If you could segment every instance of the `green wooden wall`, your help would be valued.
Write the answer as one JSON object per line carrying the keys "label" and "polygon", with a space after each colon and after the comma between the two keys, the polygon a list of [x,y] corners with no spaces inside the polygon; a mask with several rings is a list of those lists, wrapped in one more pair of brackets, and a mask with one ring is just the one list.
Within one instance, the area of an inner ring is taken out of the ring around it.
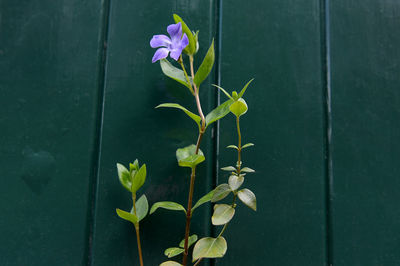
{"label": "green wooden wall", "polygon": [[[154,106],[164,102],[178,102],[195,109],[188,91],[162,75],[158,64],[150,64],[154,50],[148,46],[153,34],[165,32],[165,26],[172,23],[171,13],[179,13],[190,26],[200,30],[201,58],[212,39],[216,38],[216,65],[210,77],[202,87],[201,96],[206,113],[225,98],[209,85],[216,83],[229,90],[239,90],[251,77],[256,78],[246,94],[249,110],[242,121],[244,141],[257,144],[244,152],[243,161],[258,172],[247,178],[245,185],[257,193],[258,213],[241,206],[226,232],[228,251],[223,260],[205,261],[204,265],[320,265],[391,266],[400,264],[400,192],[400,140],[400,2],[396,0],[259,0],[164,0],[84,0],[55,1],[1,0],[0,5],[0,175],[2,182],[0,189],[0,265],[138,265],[133,226],[115,216],[115,208],[129,209],[130,197],[118,183],[115,162],[127,163],[137,158],[148,166],[148,180],[142,190],[148,196],[150,203],[167,199],[186,204],[189,172],[176,165],[175,149],[194,143],[196,135],[192,122],[174,110],[155,110]],[[199,168],[195,196],[199,197],[219,183],[226,182],[227,176],[218,168],[231,164],[236,156],[224,147],[235,142],[234,117],[230,115],[208,132],[202,147],[207,159]],[[163,250],[181,239],[185,220],[182,214],[161,210],[143,221],[142,236],[145,265],[157,265],[164,260]],[[202,236],[219,232],[210,222],[211,206],[195,214],[192,232]]]}

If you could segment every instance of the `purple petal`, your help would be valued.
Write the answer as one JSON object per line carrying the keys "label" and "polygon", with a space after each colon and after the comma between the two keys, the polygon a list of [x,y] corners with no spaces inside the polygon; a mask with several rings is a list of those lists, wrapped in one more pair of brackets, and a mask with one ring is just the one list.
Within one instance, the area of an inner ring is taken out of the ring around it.
{"label": "purple petal", "polygon": [[181,48],[184,49],[189,43],[188,37],[187,37],[186,33],[184,33],[181,41]]}
{"label": "purple petal", "polygon": [[178,48],[174,49],[170,52],[170,57],[177,61],[180,56],[182,52],[182,49]]}
{"label": "purple petal", "polygon": [[180,40],[182,36],[182,29],[181,22],[176,23],[178,24],[172,24],[167,27],[167,31],[171,37],[172,40],[176,39]]}
{"label": "purple petal", "polygon": [[163,59],[167,57],[169,52],[170,51],[166,48],[160,48],[158,49],[157,49],[152,59],[152,63],[153,63],[161,59]]}
{"label": "purple petal", "polygon": [[165,35],[154,35],[151,40],[150,42],[150,46],[153,48],[161,47],[162,46],[167,47],[170,43],[171,45],[171,39]]}

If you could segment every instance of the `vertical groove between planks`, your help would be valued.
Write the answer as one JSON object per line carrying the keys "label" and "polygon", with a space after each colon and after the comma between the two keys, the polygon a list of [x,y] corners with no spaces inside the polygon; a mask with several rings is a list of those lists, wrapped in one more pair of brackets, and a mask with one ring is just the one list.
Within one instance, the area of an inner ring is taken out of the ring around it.
{"label": "vertical groove between planks", "polygon": [[95,225],[97,193],[99,180],[102,134],[103,129],[105,92],[107,65],[107,53],[108,37],[110,21],[111,0],[103,0],[101,3],[101,13],[100,33],[98,41],[99,45],[98,58],[98,62],[99,66],[98,71],[98,97],[96,117],[96,122],[94,135],[93,152],[91,162],[91,171],[89,181],[89,190],[88,208],[86,231],[86,248],[83,260],[83,265],[91,265],[93,262],[92,258],[93,252]]}
{"label": "vertical groove between planks", "polygon": [[[216,32],[215,41],[216,46],[215,71],[215,83],[221,86],[221,72],[222,34],[222,18],[223,4],[223,0],[216,0],[215,7],[215,34]],[[213,176],[213,189],[218,183],[219,157],[220,125],[220,121],[218,121],[214,124],[213,131],[214,129],[213,155],[214,153]],[[220,103],[220,91],[215,89],[215,106],[218,106]],[[211,225],[210,228],[210,235],[216,237],[216,232],[215,227]],[[216,266],[216,260],[212,259],[209,265]],[[210,212],[212,215],[212,203],[210,206]]]}
{"label": "vertical groove between planks", "polygon": [[325,157],[325,174],[326,182],[325,180],[326,210],[326,265],[333,266],[333,239],[332,222],[333,216],[332,212],[333,192],[333,183],[332,160],[332,123],[331,100],[331,65],[330,42],[330,8],[329,10],[330,0],[321,0],[320,4],[321,8],[321,49],[323,96],[324,119]]}

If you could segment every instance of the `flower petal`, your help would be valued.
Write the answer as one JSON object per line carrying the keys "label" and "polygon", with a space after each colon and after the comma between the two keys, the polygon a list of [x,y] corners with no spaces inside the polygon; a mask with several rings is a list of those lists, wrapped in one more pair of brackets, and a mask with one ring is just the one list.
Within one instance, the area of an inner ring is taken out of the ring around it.
{"label": "flower petal", "polygon": [[152,63],[153,63],[161,59],[163,59],[167,57],[169,52],[170,51],[166,48],[160,48],[158,49],[157,49],[152,59]]}
{"label": "flower petal", "polygon": [[181,41],[181,48],[184,49],[189,43],[188,37],[187,37],[186,33],[184,33]]}
{"label": "flower petal", "polygon": [[171,49],[170,56],[170,57],[177,61],[180,56],[182,52],[182,48],[176,48],[172,50]]}
{"label": "flower petal", "polygon": [[171,38],[173,42],[175,38],[176,39],[180,40],[182,36],[182,29],[181,22],[176,23],[178,24],[172,24],[167,27],[167,31],[171,37]]}
{"label": "flower petal", "polygon": [[150,46],[153,48],[161,47],[162,46],[167,47],[170,43],[171,45],[171,39],[165,35],[154,35],[151,40],[150,42]]}

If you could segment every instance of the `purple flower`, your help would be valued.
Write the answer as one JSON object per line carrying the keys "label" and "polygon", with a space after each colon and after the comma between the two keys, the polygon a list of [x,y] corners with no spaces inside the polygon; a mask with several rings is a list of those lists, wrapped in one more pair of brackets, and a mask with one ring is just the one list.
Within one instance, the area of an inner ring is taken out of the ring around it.
{"label": "purple flower", "polygon": [[159,60],[167,57],[170,52],[170,57],[177,61],[181,54],[183,49],[189,44],[188,36],[184,33],[182,37],[182,27],[181,22],[176,24],[172,24],[167,27],[167,31],[171,38],[170,38],[165,35],[154,35],[150,42],[150,46],[153,48],[163,47],[158,49],[157,49],[152,59],[152,63],[153,63]]}

